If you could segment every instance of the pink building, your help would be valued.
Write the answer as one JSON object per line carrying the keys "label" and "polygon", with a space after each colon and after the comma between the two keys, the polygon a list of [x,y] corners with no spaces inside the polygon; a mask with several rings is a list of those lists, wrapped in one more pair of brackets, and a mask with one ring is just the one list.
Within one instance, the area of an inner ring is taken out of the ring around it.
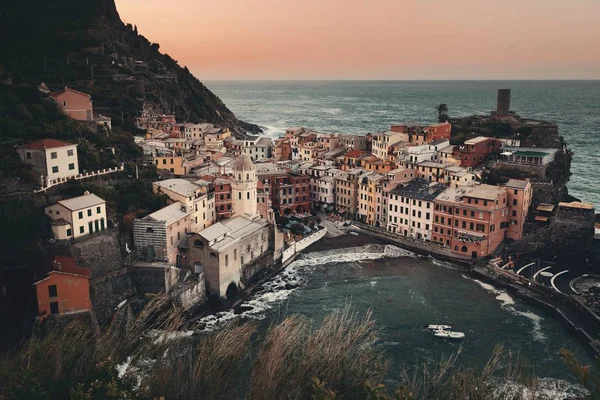
{"label": "pink building", "polygon": [[59,91],[50,93],[51,97],[55,100],[64,113],[72,119],[86,121],[93,121],[94,117],[91,96],[88,94],[69,88],[65,86],[65,88]]}

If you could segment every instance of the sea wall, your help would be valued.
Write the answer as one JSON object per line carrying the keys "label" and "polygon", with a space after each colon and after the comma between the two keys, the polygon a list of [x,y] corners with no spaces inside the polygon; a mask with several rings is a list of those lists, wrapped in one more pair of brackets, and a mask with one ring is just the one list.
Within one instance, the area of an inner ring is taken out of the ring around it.
{"label": "sea wall", "polygon": [[295,242],[289,247],[283,251],[282,259],[282,263],[284,263],[290,259],[293,255],[303,250],[312,244],[323,238],[327,232],[327,228],[323,228],[318,231],[300,240]]}
{"label": "sea wall", "polygon": [[408,237],[395,235],[383,229],[356,222],[351,223],[358,228],[397,245],[420,254],[430,255],[434,255],[439,258],[471,264],[474,261],[468,257],[460,257],[459,255],[452,253],[450,247],[443,247],[435,243]]}
{"label": "sea wall", "polygon": [[207,299],[205,283],[204,274],[200,274],[192,280],[180,284],[171,291],[171,295],[175,300],[183,309],[185,312],[204,303]]}

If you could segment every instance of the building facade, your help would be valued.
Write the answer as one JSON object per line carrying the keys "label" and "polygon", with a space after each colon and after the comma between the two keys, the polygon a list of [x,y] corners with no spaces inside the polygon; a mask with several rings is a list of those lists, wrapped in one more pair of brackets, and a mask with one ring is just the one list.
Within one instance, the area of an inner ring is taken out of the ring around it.
{"label": "building facade", "polygon": [[53,182],[65,180],[79,175],[79,170],[77,148],[78,145],[53,139],[42,139],[16,148],[18,155],[24,163],[32,166],[34,171],[39,175],[38,182],[41,186],[46,186]]}
{"label": "building facade", "polygon": [[107,227],[106,202],[97,196],[88,192],[81,196],[61,201],[45,208],[45,214],[51,218],[51,224],[53,235],[56,240],[67,240],[76,239],[94,233],[104,231]]}

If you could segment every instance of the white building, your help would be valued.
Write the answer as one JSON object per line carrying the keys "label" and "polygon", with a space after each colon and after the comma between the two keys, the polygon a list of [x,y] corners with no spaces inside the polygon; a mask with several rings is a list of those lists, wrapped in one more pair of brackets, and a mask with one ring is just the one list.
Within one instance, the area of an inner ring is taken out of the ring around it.
{"label": "white building", "polygon": [[433,183],[421,178],[416,178],[405,184],[400,184],[390,192],[388,202],[388,211],[387,230],[391,232],[406,236],[424,240],[431,240],[431,233],[433,226],[434,199],[447,188],[443,184]]}
{"label": "white building", "polygon": [[232,164],[232,187],[233,215],[238,216],[246,215],[252,217],[257,216],[257,180],[255,167],[249,155],[243,154],[235,159]]}
{"label": "white building", "polygon": [[50,186],[58,182],[66,180],[79,174],[78,158],[77,151],[77,145],[53,139],[42,139],[16,148],[19,155],[23,162],[33,166],[33,170],[39,175],[38,182],[41,186]]}
{"label": "white building", "polygon": [[60,240],[75,239],[93,233],[105,230],[107,227],[106,202],[97,196],[87,192],[82,196],[60,201],[52,205],[45,208],[45,212],[52,220],[52,231],[55,239]]}

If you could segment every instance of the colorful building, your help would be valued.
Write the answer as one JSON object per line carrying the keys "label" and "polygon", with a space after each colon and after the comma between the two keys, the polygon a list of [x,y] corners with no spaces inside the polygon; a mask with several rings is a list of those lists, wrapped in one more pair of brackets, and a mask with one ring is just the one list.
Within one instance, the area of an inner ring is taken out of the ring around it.
{"label": "colorful building", "polygon": [[451,129],[452,125],[448,122],[439,123],[427,126],[425,129],[427,134],[426,141],[428,142],[435,141],[443,139],[450,140],[451,134]]}
{"label": "colorful building", "polygon": [[453,158],[460,161],[460,166],[467,168],[475,168],[485,161],[490,154],[501,147],[501,142],[494,138],[482,137],[478,137],[466,141],[462,146],[456,146],[453,150]]}
{"label": "colorful building", "polygon": [[84,121],[94,121],[94,116],[91,95],[66,87],[65,88],[59,91],[53,92],[50,95],[56,102],[61,110],[72,119]]}
{"label": "colorful building", "polygon": [[69,257],[55,256],[53,262],[52,269],[44,279],[35,282],[35,286],[38,308],[38,316],[43,319],[49,315],[63,315],[91,311],[91,306],[89,284],[89,280],[91,273],[90,269],[82,268],[77,266],[74,259]]}
{"label": "colorful building", "polygon": [[531,183],[527,180],[510,179],[504,186],[507,191],[510,216],[510,222],[507,233],[507,238],[514,240],[521,240],[523,233],[523,227],[528,215],[532,200],[532,196],[533,192]]}
{"label": "colorful building", "polygon": [[432,240],[441,245],[450,247],[451,251],[458,256],[476,259],[490,255],[498,248],[503,241],[509,228],[510,222],[507,188],[482,184],[448,189],[439,195],[434,201],[435,205]]}

